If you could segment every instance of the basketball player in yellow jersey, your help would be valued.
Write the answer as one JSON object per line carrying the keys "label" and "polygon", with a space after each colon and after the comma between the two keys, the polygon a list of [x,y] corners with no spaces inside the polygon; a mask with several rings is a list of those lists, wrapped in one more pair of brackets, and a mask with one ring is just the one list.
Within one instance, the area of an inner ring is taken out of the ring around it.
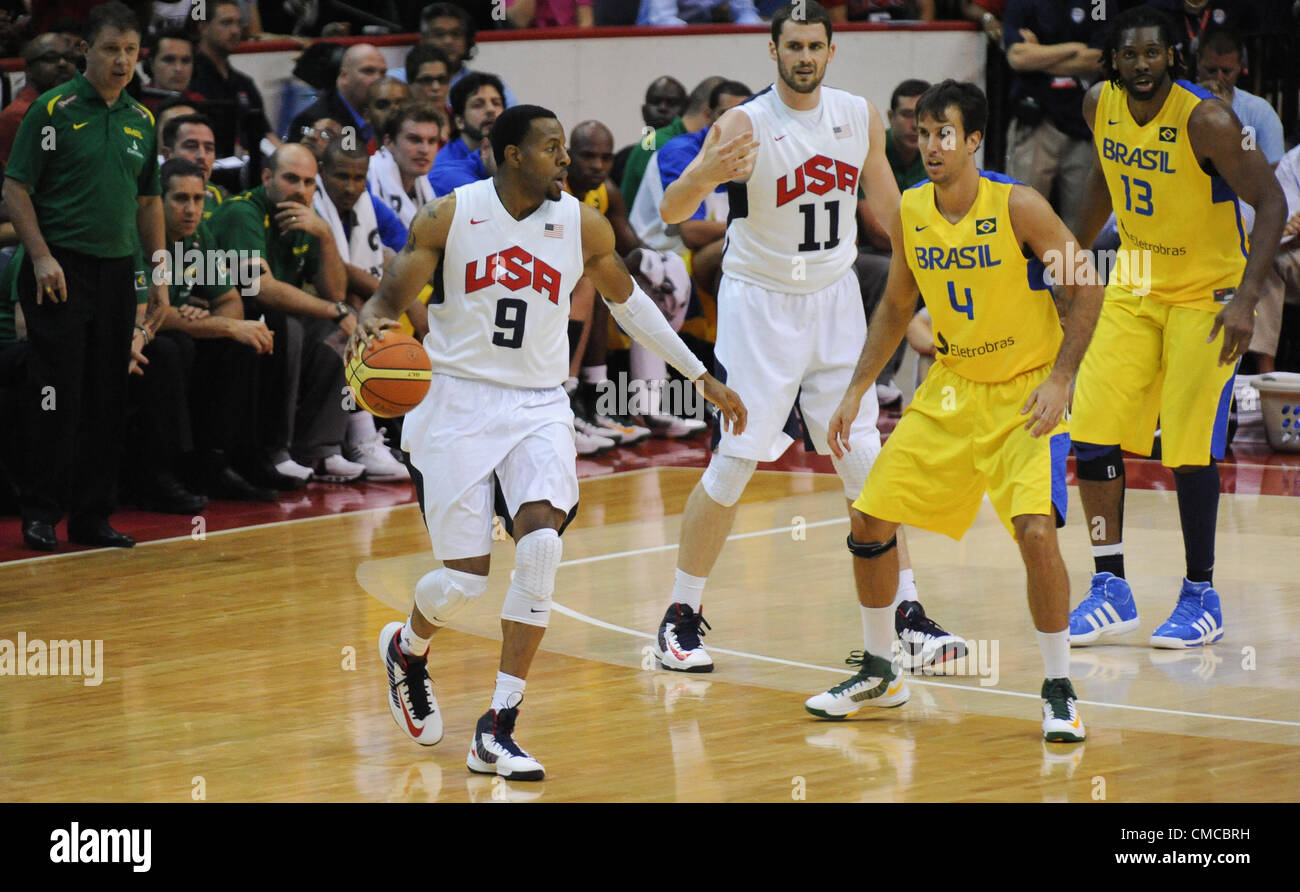
{"label": "basketball player in yellow jersey", "polygon": [[[1174,472],[1186,558],[1186,575],[1173,614],[1150,636],[1153,647],[1182,648],[1210,644],[1224,635],[1220,600],[1211,583],[1220,482],[1215,460],[1224,456],[1228,410],[1236,364],[1251,339],[1255,303],[1272,262],[1285,218],[1285,199],[1262,152],[1248,139],[1230,107],[1190,82],[1179,80],[1174,30],[1159,13],[1141,6],[1118,17],[1102,54],[1105,78],[1086,94],[1083,110],[1101,161],[1080,219],[1082,245],[1091,245],[1112,205],[1121,239],[1119,262],[1111,278],[1096,335],[1079,371],[1071,420],[1080,491],[1096,567],[1089,595],[1071,614],[1071,645],[1085,644],[1138,627],[1136,604],[1124,575],[1122,533],[1124,493],[1123,449],[1150,456],[1157,422],[1162,430],[1161,461]],[[1250,246],[1243,231],[1239,200],[1255,207],[1256,219]]]}
{"label": "basketball player in yellow jersey", "polygon": [[948,80],[927,90],[916,103],[916,117],[928,181],[906,190],[890,226],[893,257],[884,295],[868,326],[868,335],[849,388],[829,425],[829,444],[837,456],[847,449],[861,399],[903,338],[919,290],[931,315],[938,352],[937,360],[875,462],[851,512],[850,547],[867,645],[845,662],[860,667],[857,674],[805,702],[809,713],[842,719],[865,706],[899,706],[907,700],[906,684],[888,658],[893,629],[889,608],[898,571],[897,532],[901,523],[960,538],[974,521],[986,491],[1005,527],[1018,542],[1028,575],[1028,599],[1046,671],[1042,687],[1044,739],[1055,742],[1078,742],[1086,735],[1069,678],[1068,577],[1057,543],[1056,527],[1065,523],[1065,461],[1070,444],[1064,417],[1070,383],[1088,345],[1104,293],[1098,285],[1062,285],[1060,300],[1070,309],[1064,334],[1038,259],[1064,258],[1075,269],[1074,237],[1038,192],[1003,175],[980,171],[973,162],[988,119],[985,96],[976,85]]}

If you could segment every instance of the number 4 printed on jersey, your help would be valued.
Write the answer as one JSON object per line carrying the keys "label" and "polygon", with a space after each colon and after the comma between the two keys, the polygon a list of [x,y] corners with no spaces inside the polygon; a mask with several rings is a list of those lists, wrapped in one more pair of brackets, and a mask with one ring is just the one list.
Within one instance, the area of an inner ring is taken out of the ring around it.
{"label": "number 4 printed on jersey", "polygon": [[965,303],[958,303],[955,281],[948,281],[948,290],[951,306],[957,312],[965,315],[969,319],[973,321],[974,316],[973,301],[970,288],[964,288],[965,298]]}

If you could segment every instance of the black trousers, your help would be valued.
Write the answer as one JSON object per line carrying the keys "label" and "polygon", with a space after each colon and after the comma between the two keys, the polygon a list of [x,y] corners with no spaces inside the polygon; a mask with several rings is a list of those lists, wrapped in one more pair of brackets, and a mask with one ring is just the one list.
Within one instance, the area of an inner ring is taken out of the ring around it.
{"label": "black trousers", "polygon": [[51,252],[62,268],[67,282],[68,299],[60,304],[47,299],[39,304],[31,256],[24,257],[17,284],[26,323],[36,385],[27,391],[25,418],[29,439],[26,471],[19,487],[23,520],[57,523],[66,512],[75,518],[105,519],[115,511],[127,386],[127,370],[136,309],[133,257],[100,258],[52,245]]}
{"label": "black trousers", "polygon": [[161,473],[175,473],[178,457],[193,450],[188,394],[195,358],[194,340],[188,335],[178,331],[163,331],[143,350],[149,364],[143,367],[144,375],[129,375],[126,471],[138,483]]}
{"label": "black trousers", "polygon": [[262,361],[253,348],[228,338],[194,339],[195,354],[194,367],[189,390],[194,443],[199,451],[219,452],[231,457],[241,458],[255,452],[258,445],[259,389],[259,371]]}

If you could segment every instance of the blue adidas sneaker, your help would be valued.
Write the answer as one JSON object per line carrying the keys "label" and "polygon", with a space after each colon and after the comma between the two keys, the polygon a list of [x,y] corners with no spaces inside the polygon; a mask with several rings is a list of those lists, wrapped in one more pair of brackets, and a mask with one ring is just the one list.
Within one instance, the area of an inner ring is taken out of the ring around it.
{"label": "blue adidas sneaker", "polygon": [[1069,626],[1071,646],[1080,646],[1095,643],[1101,637],[1121,634],[1137,627],[1139,623],[1136,605],[1127,581],[1108,572],[1102,572],[1093,576],[1089,595],[1071,612]]}
{"label": "blue adidas sneaker", "polygon": [[1152,646],[1163,648],[1187,648],[1211,644],[1219,640],[1223,634],[1220,598],[1209,582],[1194,583],[1184,579],[1178,603],[1170,617],[1153,632],[1150,642]]}

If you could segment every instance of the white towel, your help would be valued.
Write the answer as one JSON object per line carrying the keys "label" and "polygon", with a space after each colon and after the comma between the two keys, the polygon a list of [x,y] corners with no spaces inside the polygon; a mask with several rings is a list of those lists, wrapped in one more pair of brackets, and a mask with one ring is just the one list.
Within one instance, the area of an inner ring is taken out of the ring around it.
{"label": "white towel", "polygon": [[344,262],[365,270],[375,277],[381,277],[384,265],[383,246],[380,240],[375,212],[369,193],[363,193],[353,205],[350,237],[345,236],[343,223],[339,213],[327,193],[322,180],[318,174],[314,202],[315,211],[329,224],[336,245]]}
{"label": "white towel", "polygon": [[393,209],[403,224],[409,228],[419,208],[434,199],[434,192],[427,176],[417,176],[415,180],[416,197],[413,201],[403,188],[400,171],[388,147],[379,149],[371,158],[368,174],[368,185],[375,195]]}

